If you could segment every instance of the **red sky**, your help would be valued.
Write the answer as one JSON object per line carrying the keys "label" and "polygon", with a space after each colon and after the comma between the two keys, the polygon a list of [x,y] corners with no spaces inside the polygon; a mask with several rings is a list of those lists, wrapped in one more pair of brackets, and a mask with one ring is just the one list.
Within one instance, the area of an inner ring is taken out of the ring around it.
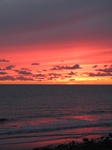
{"label": "red sky", "polygon": [[49,1],[41,0],[34,1],[28,0],[17,0],[13,1],[1,0],[0,3],[0,84],[112,84],[112,8],[112,0],[76,0],[72,1],[64,0],[47,0]]}

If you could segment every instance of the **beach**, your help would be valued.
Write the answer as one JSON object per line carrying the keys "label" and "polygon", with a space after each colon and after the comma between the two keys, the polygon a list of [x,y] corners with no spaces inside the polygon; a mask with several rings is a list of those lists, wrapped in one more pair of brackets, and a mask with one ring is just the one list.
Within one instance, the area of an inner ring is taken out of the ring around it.
{"label": "beach", "polygon": [[78,143],[73,141],[68,144],[61,144],[53,148],[48,147],[42,148],[35,148],[32,150],[91,150],[89,149],[94,150],[111,150],[112,148],[112,138],[111,140],[107,138],[107,139],[102,140],[98,140],[97,138],[97,140],[93,140],[93,139],[90,141],[89,142],[86,138],[87,141],[81,142],[83,143]]}
{"label": "beach", "polygon": [[106,137],[102,137],[95,139],[93,139],[89,140],[88,138],[84,138],[83,140],[84,141],[80,143],[76,142],[73,141],[67,144],[61,144],[54,147],[50,147],[36,148],[32,149],[35,150],[91,150],[89,149],[94,150],[111,150],[112,148],[112,134],[108,134],[110,135]]}

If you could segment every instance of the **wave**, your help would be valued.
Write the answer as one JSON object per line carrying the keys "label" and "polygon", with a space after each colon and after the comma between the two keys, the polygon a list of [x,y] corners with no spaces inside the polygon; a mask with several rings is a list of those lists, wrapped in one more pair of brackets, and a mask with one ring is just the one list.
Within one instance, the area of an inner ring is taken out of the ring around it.
{"label": "wave", "polygon": [[37,133],[50,132],[63,130],[72,129],[76,129],[85,128],[89,128],[104,127],[112,127],[112,122],[110,123],[102,123],[92,124],[78,125],[64,126],[53,126],[49,127],[49,128],[45,126],[43,127],[32,127],[34,126],[20,128],[18,129],[6,129],[2,130],[2,133],[1,131],[0,135],[7,135],[5,134],[9,135],[14,134],[12,135],[19,134],[33,133]]}
{"label": "wave", "polygon": [[[23,120],[31,119],[35,119],[48,118],[52,118],[65,117],[63,118],[68,117],[72,115],[68,113],[69,114],[65,113],[67,114],[63,113],[65,114],[61,113],[63,114],[59,113],[61,114],[49,114],[51,115],[45,114],[40,116],[40,114],[33,115],[23,116],[19,117],[19,116],[16,118],[0,118],[0,123],[6,123],[14,121],[22,121],[20,120],[24,121]],[[76,112],[74,116],[80,115],[78,116],[83,115],[81,116],[86,115],[90,115],[105,114],[112,114],[112,110],[94,110],[90,111],[86,111],[82,112],[84,111]]]}
{"label": "wave", "polygon": [[[107,135],[110,133],[108,132],[96,132],[90,133],[92,132],[88,132],[86,133],[81,133],[77,134],[75,133],[67,134],[69,133],[65,134],[57,134],[49,135],[51,134],[47,135],[48,134],[42,135],[37,135],[39,134],[30,136],[29,135],[27,136],[22,135],[18,136],[13,136],[4,138],[0,138],[0,139],[5,140],[4,142],[0,143],[0,145],[13,144],[28,143],[37,142],[35,143],[39,142],[43,142],[43,138],[44,140],[44,142],[51,141],[59,140],[64,139],[77,139],[81,138],[81,139],[86,136],[93,135],[93,136],[96,135],[101,135],[99,136],[104,135],[102,136]],[[18,140],[15,140],[16,139]]]}

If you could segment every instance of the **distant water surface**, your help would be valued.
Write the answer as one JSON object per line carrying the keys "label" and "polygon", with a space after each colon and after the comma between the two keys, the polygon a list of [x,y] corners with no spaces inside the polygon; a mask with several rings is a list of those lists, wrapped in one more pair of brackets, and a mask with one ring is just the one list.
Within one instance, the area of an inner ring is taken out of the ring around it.
{"label": "distant water surface", "polygon": [[44,145],[58,143],[64,141],[68,141],[74,139],[78,140],[86,136],[93,137],[97,135],[104,135],[112,132],[112,85],[0,85],[0,147],[8,145],[26,143],[36,143],[37,146],[42,146]]}

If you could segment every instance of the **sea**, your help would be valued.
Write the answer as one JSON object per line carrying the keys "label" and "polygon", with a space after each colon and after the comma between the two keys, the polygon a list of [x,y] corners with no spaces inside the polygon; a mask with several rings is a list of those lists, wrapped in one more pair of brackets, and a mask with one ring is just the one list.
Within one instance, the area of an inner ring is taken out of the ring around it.
{"label": "sea", "polygon": [[91,138],[104,136],[112,132],[112,85],[0,85],[0,150],[10,150],[8,149],[14,150],[33,149],[31,148],[69,142],[70,141],[81,141],[85,137]]}

